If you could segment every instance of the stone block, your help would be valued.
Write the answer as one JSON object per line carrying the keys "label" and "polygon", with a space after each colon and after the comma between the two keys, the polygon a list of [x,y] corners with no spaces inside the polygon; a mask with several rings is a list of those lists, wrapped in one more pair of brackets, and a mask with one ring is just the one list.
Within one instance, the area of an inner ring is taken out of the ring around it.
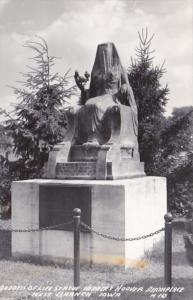
{"label": "stone block", "polygon": [[[136,237],[153,232],[164,226],[164,215],[166,212],[166,182],[165,178],[157,177],[145,177],[141,178],[118,180],[59,180],[37,179],[24,181],[14,182],[12,186],[12,202],[13,206],[12,215],[12,224],[14,229],[29,229],[40,228],[47,225],[55,225],[63,222],[69,221],[69,215],[74,207],[79,207],[83,211],[82,220],[93,227],[98,232],[116,237]],[[127,242],[105,239],[104,237],[88,232],[81,232],[81,261],[90,264],[97,263],[126,266],[125,267],[137,264],[142,260],[146,251],[151,250],[154,245],[162,238],[162,234],[148,238],[133,242]],[[12,252],[13,256],[20,257],[32,256],[38,257],[42,260],[48,260],[61,263],[73,259],[73,235],[72,228],[58,228],[58,230],[49,230],[32,233],[12,233]],[[48,215],[45,219],[45,214]]]}

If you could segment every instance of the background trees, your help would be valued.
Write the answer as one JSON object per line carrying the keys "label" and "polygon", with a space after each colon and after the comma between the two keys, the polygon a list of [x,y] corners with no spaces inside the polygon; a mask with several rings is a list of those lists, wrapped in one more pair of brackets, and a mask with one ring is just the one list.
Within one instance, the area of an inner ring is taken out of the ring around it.
{"label": "background trees", "polygon": [[139,44],[136,48],[136,58],[131,60],[131,64],[128,70],[128,77],[134,93],[138,108],[138,114],[139,128],[138,130],[139,148],[141,160],[145,162],[145,170],[148,175],[156,175],[156,170],[154,166],[154,158],[160,146],[160,137],[165,120],[164,112],[169,91],[168,86],[162,87],[160,81],[165,71],[164,66],[153,66],[153,56],[154,51],[151,51],[150,47],[153,36],[149,37],[147,29],[145,30],[142,29],[142,33],[138,33],[139,37]]}
{"label": "background trees", "polygon": [[69,99],[71,95],[75,93],[75,86],[69,86],[69,76],[67,72],[62,76],[57,73],[52,73],[52,67],[54,66],[56,57],[49,55],[48,46],[45,40],[39,37],[38,40],[27,42],[24,46],[34,51],[34,55],[31,59],[32,61],[32,65],[28,66],[28,72],[22,73],[24,80],[20,81],[21,87],[19,88],[14,87],[13,89],[15,94],[19,101],[14,110],[14,115],[7,120],[7,130],[12,132],[15,153],[19,156],[21,170],[20,175],[21,179],[39,176],[39,172],[44,163],[47,158],[48,152],[52,147],[54,145],[63,139],[67,125],[64,106]]}
{"label": "background trees", "polygon": [[10,193],[11,182],[12,178],[9,172],[8,159],[9,153],[11,152],[12,144],[12,139],[10,135],[5,131],[5,127],[1,123],[0,125],[0,204],[3,204],[5,209],[4,210],[0,209],[0,217],[7,217],[10,215],[10,211],[11,191]]}
{"label": "background trees", "polygon": [[191,206],[190,204],[193,203],[193,182],[192,178],[193,170],[193,107],[192,106],[188,107],[183,107],[174,109],[172,114],[166,121],[165,127],[162,133],[162,141],[161,148],[156,158],[156,166],[162,175],[167,177],[168,185],[168,195],[169,209],[173,211],[176,214],[181,214],[185,215],[188,214]]}
{"label": "background trees", "polygon": [[10,114],[2,110],[0,112],[6,118],[6,122],[0,127],[0,141],[9,140],[6,138],[11,136],[11,146],[16,156],[15,161],[10,161],[5,154],[0,156],[0,203],[4,205],[3,207],[10,206],[10,189],[12,180],[16,180],[40,177],[41,169],[48,157],[48,153],[54,145],[62,140],[65,134],[67,123],[65,113],[65,104],[69,101],[71,96],[76,93],[75,86],[69,86],[69,73],[68,71],[62,76],[57,73],[52,72],[52,67],[54,66],[56,57],[49,55],[48,46],[45,40],[38,37],[36,41],[27,42],[24,46],[33,51],[34,55],[31,59],[31,63],[26,73],[22,73],[24,81],[20,81],[20,88],[13,87],[13,91],[18,99],[18,104],[15,105],[12,113]]}
{"label": "background trees", "polygon": [[136,58],[131,60],[131,64],[128,70],[128,75],[138,107],[139,133],[139,147],[141,160],[145,162],[145,170],[147,175],[167,176],[168,200],[168,209],[175,214],[185,215],[189,213],[190,202],[193,202],[193,185],[192,181],[193,167],[193,107],[189,107],[175,108],[171,116],[167,118],[164,114],[166,103],[167,105],[169,91],[168,86],[162,87],[160,80],[165,72],[164,65],[158,66],[153,65],[154,56],[152,56],[154,52],[150,49],[153,36],[148,37],[148,30],[143,30],[139,35],[139,45],[136,49]]}

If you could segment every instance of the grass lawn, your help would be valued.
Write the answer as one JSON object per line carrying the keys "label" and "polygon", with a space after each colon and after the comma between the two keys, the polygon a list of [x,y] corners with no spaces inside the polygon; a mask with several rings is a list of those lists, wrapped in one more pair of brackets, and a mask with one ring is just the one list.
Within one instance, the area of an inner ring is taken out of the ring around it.
{"label": "grass lawn", "polygon": [[[62,297],[62,293],[58,294],[52,290],[50,296],[43,294],[38,297],[33,296],[32,288],[51,286],[54,288],[58,287],[73,286],[73,272],[72,267],[68,266],[60,267],[56,265],[37,265],[27,262],[12,261],[11,256],[11,236],[9,232],[0,232],[0,300],[14,299],[18,300],[23,299],[73,299],[70,295]],[[89,300],[102,299],[141,300],[151,299],[164,299],[159,295],[165,293],[158,293],[152,298],[151,293],[143,292],[122,292],[120,296],[116,297],[115,288],[121,285],[129,287],[134,286],[140,288],[141,286],[145,290],[151,286],[156,287],[164,287],[163,274],[164,274],[163,257],[164,244],[160,244],[158,248],[149,256],[145,258],[149,262],[148,266],[139,268],[130,268],[125,271],[119,268],[103,267],[94,267],[90,269],[87,267],[81,267],[81,284],[82,288],[89,285],[102,287],[107,286],[113,286],[111,291],[108,295],[103,293],[92,294],[89,298],[83,297],[79,299],[91,299]],[[179,229],[173,231],[173,260],[172,264],[173,270],[173,286],[178,287],[184,287],[184,292],[172,294],[172,300],[193,300],[193,267],[189,263],[186,258],[183,239],[183,231]],[[2,290],[2,285],[12,287],[13,291]],[[6,227],[10,223],[4,221],[2,226]],[[19,287],[24,290],[15,290]],[[114,294],[114,297],[110,297]]]}

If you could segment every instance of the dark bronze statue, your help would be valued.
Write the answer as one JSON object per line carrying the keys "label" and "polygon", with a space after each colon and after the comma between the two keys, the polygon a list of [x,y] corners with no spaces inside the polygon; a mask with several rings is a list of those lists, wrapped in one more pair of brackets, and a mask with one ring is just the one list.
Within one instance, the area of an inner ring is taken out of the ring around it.
{"label": "dark bronze statue", "polygon": [[[128,80],[128,76],[122,65],[116,49],[113,43],[106,43],[98,46],[95,60],[91,75],[86,71],[83,77],[76,71],[74,77],[77,85],[81,92],[80,104],[78,108],[72,107],[67,111],[68,129],[65,139],[60,145],[56,145],[49,156],[47,177],[57,178],[86,179],[106,179],[127,178],[145,175],[143,163],[140,162],[139,156],[137,134],[138,136],[138,129],[137,108],[132,90]],[[90,87],[86,87],[90,78]]]}
{"label": "dark bronze statue", "polygon": [[119,57],[115,47],[111,42],[106,44],[102,44],[98,46],[96,57],[91,76],[90,88],[87,90],[83,87],[89,78],[88,73],[85,73],[85,77],[80,77],[77,71],[75,73],[75,79],[77,84],[81,91],[81,99],[84,104],[77,113],[77,121],[74,139],[73,143],[76,144],[95,143],[104,144],[110,140],[112,132],[111,123],[108,118],[112,118],[113,111],[120,111],[122,105],[129,107],[128,112],[128,120],[130,117],[130,126],[133,131],[133,135],[137,137],[137,110],[136,105],[126,72],[123,68]]}

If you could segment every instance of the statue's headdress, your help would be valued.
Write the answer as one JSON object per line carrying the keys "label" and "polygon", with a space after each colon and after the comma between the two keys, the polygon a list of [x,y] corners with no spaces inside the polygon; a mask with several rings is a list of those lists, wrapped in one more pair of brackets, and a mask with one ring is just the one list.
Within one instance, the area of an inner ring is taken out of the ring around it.
{"label": "statue's headdress", "polygon": [[129,83],[128,77],[127,73],[122,66],[118,53],[114,44],[112,43],[106,43],[98,45],[98,46],[95,60],[91,75],[90,90],[90,97],[94,97],[106,94],[107,93],[113,94],[118,94],[118,93],[123,85],[126,86],[126,90],[127,96],[125,105],[131,106],[133,118],[134,127],[137,133],[138,122],[137,117],[137,108],[132,89]]}

